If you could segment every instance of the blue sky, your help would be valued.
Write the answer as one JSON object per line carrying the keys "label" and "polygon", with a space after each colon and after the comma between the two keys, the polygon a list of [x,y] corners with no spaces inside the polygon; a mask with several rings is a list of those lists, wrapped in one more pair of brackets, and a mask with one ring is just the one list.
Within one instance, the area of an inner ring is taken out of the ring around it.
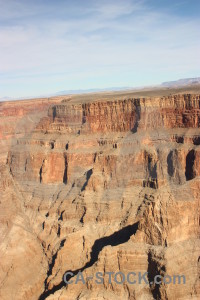
{"label": "blue sky", "polygon": [[37,96],[64,90],[131,86],[129,87],[149,85],[181,78],[200,76],[200,0],[194,0],[102,0],[34,0],[0,0],[0,97],[14,97]]}

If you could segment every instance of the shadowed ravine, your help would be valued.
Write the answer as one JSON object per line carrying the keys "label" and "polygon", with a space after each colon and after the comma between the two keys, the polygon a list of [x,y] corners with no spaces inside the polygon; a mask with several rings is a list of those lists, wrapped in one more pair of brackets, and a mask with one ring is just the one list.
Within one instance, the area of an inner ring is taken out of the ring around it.
{"label": "shadowed ravine", "polygon": [[[79,272],[82,272],[96,263],[98,259],[99,255],[99,254],[104,247],[109,246],[109,245],[114,247],[127,242],[133,234],[134,236],[137,231],[139,222],[136,223],[125,227],[109,236],[101,238],[95,241],[91,251],[91,256],[90,261],[85,264],[82,268],[75,270],[69,270],[64,273],[70,272],[74,274],[73,276],[68,276],[67,278],[68,282],[72,277],[76,276]],[[46,290],[40,295],[39,300],[43,300],[47,298],[49,296],[62,288],[66,285],[64,281],[62,281],[57,285],[55,285],[52,289],[48,290]]]}

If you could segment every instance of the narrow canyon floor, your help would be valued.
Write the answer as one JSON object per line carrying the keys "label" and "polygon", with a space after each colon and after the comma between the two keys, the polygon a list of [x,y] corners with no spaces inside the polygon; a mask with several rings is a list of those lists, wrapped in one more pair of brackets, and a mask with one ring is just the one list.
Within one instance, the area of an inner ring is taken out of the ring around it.
{"label": "narrow canyon floor", "polygon": [[[180,300],[199,299],[200,295],[199,277],[200,273],[199,209],[200,197],[200,86],[194,88],[150,90],[92,94],[0,103],[0,177],[0,300],[112,300]],[[148,284],[144,280],[133,284],[126,280],[119,284],[114,279],[110,280],[107,272],[121,272],[126,275],[130,272],[143,273],[147,272]],[[165,276],[185,275],[185,283],[176,281],[169,284],[163,281],[159,284],[152,283],[156,275]],[[85,281],[66,285],[62,277],[68,271],[73,273],[73,283],[81,271]],[[104,280],[101,285],[91,279],[98,272],[102,272]]]}

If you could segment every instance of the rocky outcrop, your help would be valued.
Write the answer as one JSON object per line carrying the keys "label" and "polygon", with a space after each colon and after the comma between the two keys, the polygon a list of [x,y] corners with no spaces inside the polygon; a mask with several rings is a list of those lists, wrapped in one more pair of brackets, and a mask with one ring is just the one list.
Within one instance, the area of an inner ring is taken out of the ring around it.
{"label": "rocky outcrop", "polygon": [[51,105],[62,101],[62,98],[57,97],[57,98],[40,99],[26,100],[6,102],[0,102],[0,158],[0,162],[4,163],[7,158],[7,153],[11,147],[16,143],[17,139],[22,137],[33,131],[36,125],[40,119],[46,116],[46,111]]}
{"label": "rocky outcrop", "polygon": [[200,121],[199,95],[183,94],[181,95],[177,95],[158,98],[146,98],[136,99],[132,98],[125,100],[99,101],[73,105],[73,104],[63,102],[63,104],[56,105],[50,108],[48,113],[49,117],[49,129],[60,130],[69,128],[72,130],[78,130],[82,129],[84,133],[91,133],[98,132],[102,133],[111,132],[119,132],[136,131],[138,124],[140,129],[175,128],[197,128]]}
{"label": "rocky outcrop", "polygon": [[[199,271],[199,204],[200,170],[199,166],[200,144],[199,124],[200,110],[200,96],[192,94],[178,94],[163,97],[114,99],[89,101],[63,101],[46,108],[46,114],[41,116],[32,131],[17,139],[8,152],[6,165],[2,169],[1,189],[4,196],[0,211],[5,211],[0,220],[2,226],[1,253],[2,259],[0,295],[2,299],[12,299],[11,288],[16,276],[15,299],[122,299],[133,300],[154,299],[159,300],[198,299],[200,293],[198,281]],[[140,274],[148,272],[146,279],[133,284],[126,280],[120,284],[113,280],[116,272],[123,272],[117,276],[118,282],[131,271]],[[156,275],[167,276],[183,275],[186,283],[173,282],[169,284],[163,281],[159,284],[153,282]],[[68,271],[72,272],[71,279],[75,281],[81,270],[86,282],[65,285],[63,275]],[[104,279],[102,284],[97,284],[93,278],[97,272],[102,272]],[[109,276],[107,272],[115,272]],[[13,246],[17,252],[13,253]]]}

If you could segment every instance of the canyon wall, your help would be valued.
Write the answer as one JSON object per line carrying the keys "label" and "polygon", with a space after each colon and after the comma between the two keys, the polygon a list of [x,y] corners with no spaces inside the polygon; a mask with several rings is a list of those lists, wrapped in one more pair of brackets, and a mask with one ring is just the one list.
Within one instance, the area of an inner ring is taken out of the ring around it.
{"label": "canyon wall", "polygon": [[[1,166],[1,189],[2,197],[0,205],[1,240],[0,249],[0,279],[0,299],[69,299],[100,299],[155,300],[199,299],[200,289],[198,280],[200,273],[199,244],[200,132],[200,94],[178,94],[160,97],[148,97],[117,99],[86,101],[61,101],[45,108],[43,115],[39,116],[33,128],[16,139],[7,151],[6,164]],[[109,280],[108,272],[120,272],[126,274],[130,272],[143,273],[147,272],[148,283],[144,282],[132,284],[126,281],[121,284]],[[152,283],[155,275],[185,275],[185,283],[158,284]],[[81,270],[86,282],[66,285],[62,279],[66,271],[74,272],[74,282]],[[101,272],[105,275],[102,285],[87,277],[95,276],[96,272]]]}

